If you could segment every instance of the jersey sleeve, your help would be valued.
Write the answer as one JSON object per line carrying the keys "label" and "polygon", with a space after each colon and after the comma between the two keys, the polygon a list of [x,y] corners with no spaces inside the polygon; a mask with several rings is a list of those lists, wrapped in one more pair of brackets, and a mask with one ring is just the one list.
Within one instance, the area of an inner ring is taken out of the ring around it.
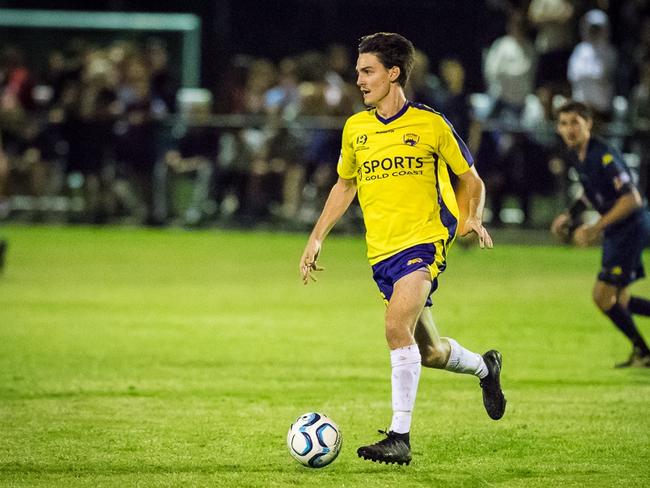
{"label": "jersey sleeve", "polygon": [[350,124],[348,119],[343,129],[342,138],[341,151],[337,167],[337,172],[340,177],[344,179],[352,179],[356,177],[356,159],[351,138]]}
{"label": "jersey sleeve", "polygon": [[460,175],[468,171],[474,163],[472,155],[464,142],[455,131],[452,125],[448,122],[446,118],[442,117],[438,126],[439,127],[438,148],[440,154],[451,169],[455,175]]}
{"label": "jersey sleeve", "polygon": [[606,177],[611,183],[616,193],[621,196],[631,191],[633,186],[632,180],[628,169],[620,155],[612,152],[606,152],[602,157],[601,161]]}

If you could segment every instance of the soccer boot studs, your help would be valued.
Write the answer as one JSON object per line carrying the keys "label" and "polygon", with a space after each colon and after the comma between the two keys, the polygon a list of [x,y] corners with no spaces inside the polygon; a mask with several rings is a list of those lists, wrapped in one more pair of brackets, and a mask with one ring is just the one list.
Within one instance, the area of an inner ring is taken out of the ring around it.
{"label": "soccer boot studs", "polygon": [[411,454],[409,438],[409,434],[399,434],[391,431],[385,432],[380,430],[379,432],[386,435],[386,438],[374,444],[358,448],[357,452],[358,456],[364,459],[382,463],[390,464],[395,463],[402,465],[404,464],[408,465],[412,459]]}

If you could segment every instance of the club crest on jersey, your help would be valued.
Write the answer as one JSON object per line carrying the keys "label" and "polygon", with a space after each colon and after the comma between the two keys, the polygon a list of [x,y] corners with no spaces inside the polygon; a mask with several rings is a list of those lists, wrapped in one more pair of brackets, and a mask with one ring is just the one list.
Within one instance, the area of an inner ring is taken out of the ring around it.
{"label": "club crest on jersey", "polygon": [[419,135],[418,135],[414,133],[408,133],[403,136],[403,142],[408,145],[413,146],[415,146],[419,141]]}
{"label": "club crest on jersey", "polygon": [[607,153],[603,155],[602,160],[603,166],[606,166],[610,164],[614,159],[612,154],[608,153]]}

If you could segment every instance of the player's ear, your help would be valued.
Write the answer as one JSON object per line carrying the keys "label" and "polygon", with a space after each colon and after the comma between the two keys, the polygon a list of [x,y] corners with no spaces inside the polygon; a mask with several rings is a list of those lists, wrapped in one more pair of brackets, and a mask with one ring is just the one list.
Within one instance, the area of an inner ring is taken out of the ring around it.
{"label": "player's ear", "polygon": [[398,66],[394,66],[390,68],[389,73],[389,80],[392,82],[396,82],[401,74],[401,70]]}

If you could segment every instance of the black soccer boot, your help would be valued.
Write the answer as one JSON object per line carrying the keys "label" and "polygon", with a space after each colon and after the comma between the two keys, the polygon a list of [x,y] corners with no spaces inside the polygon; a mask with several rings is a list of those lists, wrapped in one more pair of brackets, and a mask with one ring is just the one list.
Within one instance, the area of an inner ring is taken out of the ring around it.
{"label": "black soccer boot", "polygon": [[489,416],[494,420],[500,419],[505,414],[506,400],[500,386],[500,377],[502,361],[502,356],[497,350],[491,350],[482,355],[488,370],[488,375],[484,378],[480,380],[480,385],[482,389],[484,406]]}
{"label": "black soccer boot", "polygon": [[645,367],[650,367],[650,354],[643,354],[639,348],[634,347],[630,356],[626,361],[616,364],[614,368]]}
{"label": "black soccer boot", "polygon": [[386,435],[386,438],[374,444],[358,448],[357,453],[361,458],[375,462],[383,462],[387,464],[396,463],[401,465],[405,464],[408,465],[412,459],[410,447],[409,434],[401,434],[390,431],[386,432],[380,430],[379,432]]}

